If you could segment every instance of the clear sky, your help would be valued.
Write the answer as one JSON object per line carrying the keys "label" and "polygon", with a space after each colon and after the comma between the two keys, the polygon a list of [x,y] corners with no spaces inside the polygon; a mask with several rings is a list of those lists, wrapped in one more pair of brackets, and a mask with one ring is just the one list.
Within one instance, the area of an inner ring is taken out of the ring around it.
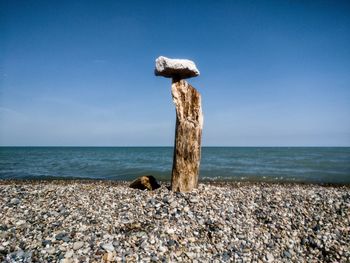
{"label": "clear sky", "polygon": [[204,115],[203,146],[350,146],[350,1],[344,1],[176,1],[30,1],[0,0],[0,145],[23,145],[132,146],[173,146],[175,119],[175,109],[172,103],[169,79],[153,76],[154,60],[160,55],[176,58],[186,58],[194,60],[201,72],[200,76],[188,81],[201,92]]}

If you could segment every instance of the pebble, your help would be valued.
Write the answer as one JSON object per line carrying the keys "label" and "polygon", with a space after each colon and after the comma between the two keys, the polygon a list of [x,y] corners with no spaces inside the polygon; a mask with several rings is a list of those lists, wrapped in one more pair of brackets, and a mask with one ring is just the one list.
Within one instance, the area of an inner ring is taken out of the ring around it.
{"label": "pebble", "polygon": [[10,201],[11,204],[14,205],[18,205],[20,202],[21,201],[17,198],[12,198]]}
{"label": "pebble", "polygon": [[78,250],[84,246],[84,242],[80,241],[76,242],[73,244],[73,250]]}
{"label": "pebble", "polygon": [[104,262],[112,262],[114,257],[113,253],[112,252],[108,252],[104,254],[103,258]]}
{"label": "pebble", "polygon": [[190,201],[192,203],[198,203],[199,201],[199,199],[197,198],[191,198]]}
{"label": "pebble", "polygon": [[74,252],[70,250],[71,251],[66,252],[65,254],[65,258],[69,258],[73,257],[74,253]]}
{"label": "pebble", "polygon": [[49,247],[51,248],[46,249],[47,253],[50,254],[54,254],[56,251],[54,247]]}
{"label": "pebble", "polygon": [[101,247],[105,250],[111,252],[113,252],[115,249],[112,243],[103,243],[105,244],[101,244]]}
{"label": "pebble", "polygon": [[0,253],[2,253],[6,251],[6,248],[4,246],[0,246]]}
{"label": "pebble", "polygon": [[167,232],[170,236],[171,235],[175,233],[175,230],[170,228],[168,230],[167,228]]}
{"label": "pebble", "polygon": [[59,241],[62,240],[66,240],[68,237],[66,233],[62,232],[58,234],[55,236],[55,239]]}
{"label": "pebble", "polygon": [[195,254],[191,252],[186,252],[186,256],[190,259],[192,260],[195,256]]}
{"label": "pebble", "polygon": [[283,257],[290,258],[291,258],[291,254],[287,251],[284,251],[283,253]]}
{"label": "pebble", "polygon": [[[224,183],[199,184],[198,190],[188,193],[171,193],[164,184],[158,189],[151,192],[127,188],[128,183],[100,181],[54,181],[20,182],[0,181],[0,262],[141,262],[205,262],[210,259],[215,262],[348,262],[350,258],[349,240],[345,230],[349,227],[350,187],[346,186],[335,187],[311,185],[254,183]],[[16,196],[20,196],[19,202],[13,202],[21,205],[20,209],[10,202]]]}
{"label": "pebble", "polygon": [[274,261],[274,257],[272,253],[267,253],[266,256],[266,260],[269,262],[273,262]]}

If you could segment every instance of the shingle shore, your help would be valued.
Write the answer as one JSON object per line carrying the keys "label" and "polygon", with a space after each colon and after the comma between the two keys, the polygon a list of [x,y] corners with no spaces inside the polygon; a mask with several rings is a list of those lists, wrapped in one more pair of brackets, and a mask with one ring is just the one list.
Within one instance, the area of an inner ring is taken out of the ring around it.
{"label": "shingle shore", "polygon": [[0,181],[0,262],[233,262],[350,262],[350,186],[336,187],[325,187],[316,185],[249,183],[200,184],[198,189],[191,193],[171,193],[165,185],[152,192],[130,189],[127,183],[119,183],[95,181]]}

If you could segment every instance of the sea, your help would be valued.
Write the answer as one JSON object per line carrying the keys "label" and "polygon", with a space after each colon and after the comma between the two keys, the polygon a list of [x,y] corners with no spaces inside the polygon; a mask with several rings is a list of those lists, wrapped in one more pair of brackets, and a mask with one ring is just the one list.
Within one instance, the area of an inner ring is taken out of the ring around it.
{"label": "sea", "polygon": [[[152,175],[162,181],[170,181],[173,157],[173,147],[167,147],[0,147],[0,179],[98,179],[123,181],[132,180],[142,175]],[[200,170],[200,181],[253,181],[276,182],[287,182],[345,184],[350,184],[350,147],[203,147]]]}

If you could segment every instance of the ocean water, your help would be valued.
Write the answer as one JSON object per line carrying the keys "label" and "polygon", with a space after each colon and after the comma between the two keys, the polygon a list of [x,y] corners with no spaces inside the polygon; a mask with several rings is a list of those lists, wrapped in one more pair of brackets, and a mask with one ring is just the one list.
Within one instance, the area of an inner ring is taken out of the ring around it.
{"label": "ocean water", "polygon": [[[0,179],[18,179],[27,178],[31,179],[54,178],[80,178],[122,180],[131,180],[141,175],[150,174],[161,180],[170,180],[173,155],[173,147],[0,147]],[[318,183],[350,183],[350,147],[235,147],[203,147],[200,174],[200,180],[287,181]]]}

